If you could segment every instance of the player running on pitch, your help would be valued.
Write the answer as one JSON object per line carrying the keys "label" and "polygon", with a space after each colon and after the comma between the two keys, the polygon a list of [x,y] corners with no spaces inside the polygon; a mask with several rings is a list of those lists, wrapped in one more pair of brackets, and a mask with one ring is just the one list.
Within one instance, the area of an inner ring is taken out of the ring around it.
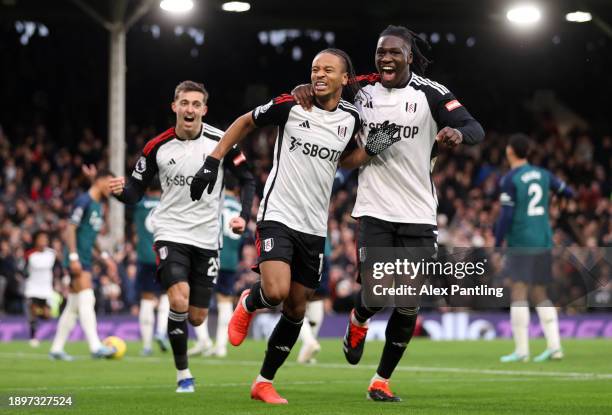
{"label": "player running on pitch", "polygon": [[50,242],[48,233],[44,231],[39,231],[34,234],[33,239],[34,244],[33,248],[25,253],[27,277],[25,284],[24,294],[27,301],[28,318],[30,327],[30,346],[34,347],[38,347],[40,343],[36,336],[37,329],[39,320],[46,320],[50,318],[50,304],[54,295],[53,284],[53,271],[56,264],[58,265],[56,252],[49,246]]}
{"label": "player running on pitch", "polygon": [[[64,352],[64,345],[78,318],[89,345],[90,352],[94,358],[108,357],[114,354],[115,350],[102,344],[97,333],[97,321],[95,311],[95,298],[91,273],[93,257],[93,251],[98,233],[102,227],[104,219],[101,201],[109,196],[108,183],[113,174],[108,171],[101,171],[96,173],[93,183],[89,189],[75,200],[74,205],[65,234],[65,243],[67,250],[64,260],[64,266],[69,269],[71,278],[70,291],[65,307],[58,322],[56,334],[49,354],[52,359],[61,360],[72,360],[73,358]],[[103,259],[107,260],[109,266],[113,265],[108,253],[102,253]]]}
{"label": "player running on pitch", "polygon": [[[110,183],[113,194],[124,203],[133,204],[140,200],[154,176],[158,173],[162,188],[161,201],[153,216],[155,245],[158,260],[157,275],[169,298],[170,306],[167,329],[177,372],[177,393],[194,392],[195,381],[188,367],[187,347],[188,339],[187,319],[194,327],[202,324],[206,317],[214,283],[218,272],[219,222],[222,174],[218,174],[218,191],[197,202],[192,201],[189,196],[188,187],[202,162],[215,147],[224,132],[202,122],[207,110],[208,93],[201,84],[190,81],[185,81],[176,86],[172,108],[176,115],[176,125],[148,142],[127,181],[122,177],[113,178]],[[242,211],[239,216],[232,219],[230,224],[234,232],[242,234],[248,221],[255,187],[253,177],[247,166],[245,156],[236,148],[231,148],[219,163],[228,168],[237,176],[241,184]]]}
{"label": "player running on pitch", "polygon": [[[352,215],[359,220],[357,243],[358,252],[363,252],[368,247],[412,247],[431,250],[433,254],[437,248],[437,229],[436,222],[437,198],[431,175],[439,143],[452,147],[461,143],[474,144],[483,140],[484,132],[480,125],[445,86],[422,77],[430,61],[420,51],[417,42],[422,40],[414,33],[402,26],[389,26],[380,34],[375,54],[375,63],[378,73],[357,78],[367,84],[357,96],[355,102],[363,118],[363,138],[373,128],[387,121],[400,126],[399,137],[402,141],[365,164],[367,157],[363,148],[355,149],[340,165],[346,168],[360,167],[356,202]],[[399,307],[394,309],[387,323],[385,344],[378,368],[371,380],[368,390],[368,398],[377,401],[401,401],[389,388],[389,381],[411,339],[417,317],[418,307]],[[361,293],[357,297],[357,303],[351,314],[344,340],[345,357],[352,365],[359,362],[363,353],[369,319],[382,309],[365,305]],[[293,92],[302,106],[310,107],[311,88],[300,86]]]}
{"label": "player running on pitch", "polygon": [[506,149],[506,154],[511,170],[500,179],[501,191],[500,200],[502,208],[495,230],[496,246],[501,247],[505,239],[509,251],[506,257],[506,270],[513,281],[512,285],[510,318],[515,345],[514,353],[501,357],[501,362],[529,361],[528,331],[530,318],[529,311],[529,293],[535,306],[547,343],[547,349],[534,359],[535,363],[550,360],[560,360],[563,356],[560,340],[557,311],[547,295],[547,284],[552,282],[552,259],[550,250],[552,246],[552,234],[548,211],[550,190],[563,197],[570,198],[574,196],[574,192],[563,182],[547,170],[531,165],[527,160],[530,144],[529,138],[521,133],[511,136]]}
{"label": "player running on pitch", "polygon": [[[274,165],[266,183],[258,214],[257,237],[259,281],[241,295],[229,325],[229,341],[237,347],[247,336],[249,325],[257,309],[275,307],[283,302],[282,315],[269,340],[262,368],[251,388],[251,397],[268,403],[285,404],[287,400],[279,396],[272,384],[277,371],[287,358],[299,335],[307,302],[319,284],[322,269],[330,195],[338,162],[345,148],[360,128],[360,116],[353,105],[341,99],[342,89],[354,75],[350,59],[346,53],[337,49],[326,49],[315,56],[312,63],[311,80],[315,93],[315,106],[310,113],[301,108],[290,95],[282,95],[242,116],[233,123],[194,179],[191,188],[193,197],[198,200],[205,188],[210,192],[216,187],[218,163],[232,147],[255,128],[268,125],[278,125],[279,131],[274,150]],[[396,126],[387,124],[379,129],[372,129],[367,141],[366,151],[373,156],[395,143]]]}

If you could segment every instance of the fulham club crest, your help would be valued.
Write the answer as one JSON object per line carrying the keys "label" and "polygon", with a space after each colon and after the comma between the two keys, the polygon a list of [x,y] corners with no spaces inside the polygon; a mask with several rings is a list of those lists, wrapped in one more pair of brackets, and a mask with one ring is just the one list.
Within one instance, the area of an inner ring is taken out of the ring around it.
{"label": "fulham club crest", "polygon": [[269,252],[273,249],[274,245],[274,239],[272,238],[268,238],[264,240],[264,244],[263,248],[265,252]]}
{"label": "fulham club crest", "polygon": [[159,255],[161,260],[165,260],[167,258],[168,254],[168,248],[165,246],[161,247],[160,247],[159,251]]}
{"label": "fulham club crest", "polygon": [[405,110],[409,113],[416,113],[417,109],[417,103],[412,103],[406,102]]}

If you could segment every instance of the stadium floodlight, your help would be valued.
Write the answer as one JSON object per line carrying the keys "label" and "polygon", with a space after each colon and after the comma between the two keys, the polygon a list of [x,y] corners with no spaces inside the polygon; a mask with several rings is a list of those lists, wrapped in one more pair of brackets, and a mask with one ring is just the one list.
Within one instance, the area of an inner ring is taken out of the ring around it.
{"label": "stadium floodlight", "polygon": [[522,5],[511,8],[507,13],[506,16],[509,21],[515,24],[520,25],[529,25],[537,23],[541,18],[541,12],[539,8],[533,5]]}
{"label": "stadium floodlight", "polygon": [[244,12],[250,10],[251,6],[250,3],[246,2],[236,1],[229,1],[231,2],[226,2],[222,4],[222,10],[229,12]]}
{"label": "stadium floodlight", "polygon": [[193,0],[162,0],[159,7],[166,11],[171,12],[176,12],[178,13],[190,11],[194,5]]}
{"label": "stadium floodlight", "polygon": [[592,17],[591,13],[582,11],[574,11],[576,12],[571,12],[566,14],[566,20],[570,22],[582,23],[591,21]]}

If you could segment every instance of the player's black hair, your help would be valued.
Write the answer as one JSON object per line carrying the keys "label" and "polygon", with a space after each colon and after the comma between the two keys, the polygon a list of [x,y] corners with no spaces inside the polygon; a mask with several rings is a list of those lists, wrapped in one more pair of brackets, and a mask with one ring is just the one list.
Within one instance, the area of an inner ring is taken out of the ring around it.
{"label": "player's black hair", "polygon": [[530,138],[526,135],[522,133],[517,133],[509,137],[508,145],[513,151],[515,155],[519,158],[524,159],[528,156],[530,148]]}
{"label": "player's black hair", "polygon": [[50,237],[49,232],[46,231],[41,229],[35,232],[32,237],[32,245],[34,245],[38,237],[43,234],[46,234],[49,239],[50,239]]}
{"label": "player's black hair", "polygon": [[95,177],[96,180],[102,178],[104,178],[110,176],[114,176],[114,174],[108,169],[102,169],[98,171]]}
{"label": "player's black hair", "polygon": [[422,52],[419,46],[420,43],[426,50],[430,50],[431,48],[430,44],[416,33],[403,26],[390,25],[380,33],[379,38],[385,36],[394,36],[402,39],[410,46],[413,56],[413,61],[410,69],[418,75],[424,75],[428,66],[432,61],[427,58]]}
{"label": "player's black hair", "polygon": [[327,48],[317,53],[317,55],[324,53],[329,53],[335,55],[339,57],[343,60],[345,65],[345,69],[348,75],[348,83],[343,89],[343,98],[349,101],[349,102],[353,102],[354,98],[359,92],[361,88],[358,82],[355,81],[356,77],[354,67],[350,58],[348,54],[344,51],[340,49],[334,48]]}

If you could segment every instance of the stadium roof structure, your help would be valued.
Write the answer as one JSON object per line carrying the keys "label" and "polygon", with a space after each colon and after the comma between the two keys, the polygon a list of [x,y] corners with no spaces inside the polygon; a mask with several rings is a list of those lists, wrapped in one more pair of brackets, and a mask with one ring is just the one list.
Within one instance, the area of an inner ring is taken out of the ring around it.
{"label": "stadium roof structure", "polygon": [[[114,13],[124,12],[128,15],[141,6],[143,2],[156,3],[142,20],[150,23],[154,22],[171,21],[203,26],[231,24],[235,26],[266,29],[293,27],[298,28],[332,28],[354,27],[360,24],[374,25],[397,24],[406,24],[419,29],[423,27],[441,30],[449,28],[472,28],[494,25],[504,20],[507,8],[513,5],[515,1],[481,0],[428,0],[407,2],[403,0],[387,0],[380,2],[357,0],[315,0],[301,1],[271,0],[251,0],[251,10],[245,13],[229,13],[222,10],[221,5],[226,1],[218,0],[195,0],[195,8],[188,14],[181,16],[170,16],[159,8],[157,0],[0,0],[0,24],[20,19],[26,19],[69,24],[81,24],[86,21],[77,3],[85,4],[110,21]],[[612,22],[612,3],[608,0],[540,0],[536,3],[544,12],[544,21],[565,23],[565,14],[572,11],[582,10],[591,12],[596,19],[602,22]]]}

